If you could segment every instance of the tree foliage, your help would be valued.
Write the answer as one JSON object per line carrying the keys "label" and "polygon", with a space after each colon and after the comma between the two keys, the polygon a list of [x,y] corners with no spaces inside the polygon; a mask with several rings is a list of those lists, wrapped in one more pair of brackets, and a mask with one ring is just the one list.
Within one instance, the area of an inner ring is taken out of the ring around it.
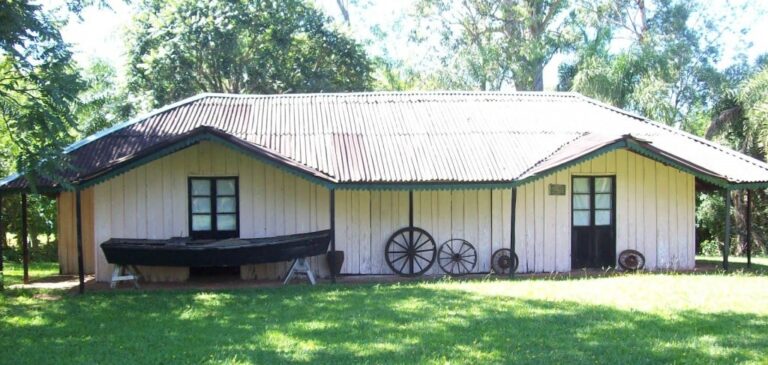
{"label": "tree foliage", "polygon": [[329,18],[311,5],[302,0],[212,1],[183,0],[170,2],[155,0],[144,0],[128,34],[129,86],[134,93],[147,93],[155,105],[162,105],[201,92],[255,93],[325,92],[366,90],[371,82],[371,65],[361,45],[330,26]]}
{"label": "tree foliage", "polygon": [[[564,90],[574,90],[621,108],[633,110],[652,119],[685,129],[692,123],[691,118],[696,118],[710,107],[714,92],[722,77],[713,65],[719,54],[719,48],[712,45],[706,36],[716,24],[705,20],[699,27],[694,27],[691,20],[698,10],[695,4],[687,1],[667,0],[581,0],[579,9],[573,13],[574,26],[582,36],[575,53],[575,61],[561,66],[559,89]],[[616,52],[616,42],[626,44]]]}
{"label": "tree foliage", "polygon": [[[70,132],[76,125],[70,109],[77,102],[77,94],[83,85],[73,64],[68,46],[62,39],[58,29],[58,21],[42,10],[41,5],[23,1],[0,1],[0,125],[3,129],[3,138],[11,144],[4,146],[11,151],[4,151],[4,155],[13,157],[13,166],[3,166],[24,173],[33,183],[39,176],[58,181],[58,173],[62,165],[60,159],[62,147],[71,140]],[[71,9],[81,9],[82,2],[69,2]]]}
{"label": "tree foliage", "polygon": [[568,0],[422,0],[418,7],[418,13],[425,23],[436,23],[441,36],[442,51],[439,55],[442,67],[436,72],[448,88],[498,90],[505,86],[513,86],[518,90],[543,90],[543,70],[554,54],[570,46],[572,40],[563,14],[568,8]]}

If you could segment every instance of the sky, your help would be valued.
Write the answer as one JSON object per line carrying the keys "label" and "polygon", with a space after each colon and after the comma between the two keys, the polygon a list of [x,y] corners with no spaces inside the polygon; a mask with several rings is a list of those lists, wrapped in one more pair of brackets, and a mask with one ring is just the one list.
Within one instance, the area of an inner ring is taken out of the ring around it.
{"label": "sky", "polygon": [[[100,58],[114,65],[118,70],[118,74],[123,74],[125,48],[122,35],[132,16],[132,7],[121,0],[108,0],[111,9],[87,8],[81,15],[82,20],[72,18],[62,30],[63,39],[72,45],[76,60],[81,64],[86,65],[96,58]],[[408,63],[418,63],[422,50],[415,45],[409,43],[407,39],[408,30],[412,26],[403,15],[410,11],[413,2],[406,0],[358,0],[359,7],[353,8],[351,16],[351,35],[365,44],[370,54],[379,55],[386,52],[394,58],[404,60]],[[734,30],[728,29],[723,33],[722,38],[725,49],[720,66],[725,68],[739,51],[744,51],[752,60],[757,56],[768,51],[768,2],[760,0],[711,0],[707,9],[713,17],[719,14],[739,14],[731,17],[733,28],[747,27],[749,31],[743,35]],[[545,89],[553,89],[557,82],[557,67],[566,58],[562,55],[556,55],[544,70]],[[334,18],[340,19],[340,13],[335,0],[314,0],[318,7]],[[375,26],[388,35],[384,51],[380,43],[373,42],[374,35],[370,29]],[[54,9],[61,4],[62,0],[42,0],[43,7]],[[760,11],[741,11],[740,8],[747,5]]]}

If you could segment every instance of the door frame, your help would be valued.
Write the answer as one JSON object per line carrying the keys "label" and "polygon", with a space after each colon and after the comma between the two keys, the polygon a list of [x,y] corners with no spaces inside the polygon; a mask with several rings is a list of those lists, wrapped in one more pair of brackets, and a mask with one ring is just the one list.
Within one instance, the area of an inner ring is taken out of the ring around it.
{"label": "door frame", "polygon": [[594,203],[594,198],[595,194],[594,187],[594,178],[611,178],[611,216],[610,234],[613,244],[611,245],[612,253],[612,259],[609,267],[616,267],[617,263],[617,205],[617,193],[616,189],[617,185],[617,174],[605,173],[573,173],[569,175],[571,187],[569,197],[569,222],[570,228],[571,270],[575,268],[574,261],[575,243],[573,217],[573,182],[575,178],[590,178],[590,218],[591,226],[594,227],[595,210]]}

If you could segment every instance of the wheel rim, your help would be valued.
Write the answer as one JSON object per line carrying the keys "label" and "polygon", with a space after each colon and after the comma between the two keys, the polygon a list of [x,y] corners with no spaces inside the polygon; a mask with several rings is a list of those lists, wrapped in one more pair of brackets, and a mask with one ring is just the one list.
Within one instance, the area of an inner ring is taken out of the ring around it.
{"label": "wheel rim", "polygon": [[438,262],[441,269],[447,274],[453,276],[460,276],[468,274],[475,268],[477,261],[477,254],[475,249],[472,244],[465,240],[461,239],[453,239],[447,241],[442,244],[438,253]]}
{"label": "wheel rim", "polygon": [[641,270],[644,268],[645,260],[644,256],[638,251],[634,250],[625,250],[620,253],[618,261],[621,268],[625,270],[632,271]]}
{"label": "wheel rim", "polygon": [[491,259],[491,267],[494,273],[501,275],[506,274],[513,270],[516,271],[518,266],[518,259],[516,254],[512,254],[512,250],[504,248],[506,249],[500,249],[494,252]]}
{"label": "wheel rim", "polygon": [[435,260],[436,252],[436,245],[431,235],[423,229],[416,227],[406,227],[395,232],[388,240],[385,249],[385,257],[387,264],[392,271],[402,276],[418,276],[423,274],[430,269]]}

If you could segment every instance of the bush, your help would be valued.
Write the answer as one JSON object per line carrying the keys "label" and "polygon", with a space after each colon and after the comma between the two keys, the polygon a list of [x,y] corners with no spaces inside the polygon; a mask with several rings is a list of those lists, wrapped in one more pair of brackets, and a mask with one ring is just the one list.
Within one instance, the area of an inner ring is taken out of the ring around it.
{"label": "bush", "polygon": [[700,245],[701,250],[701,254],[705,256],[717,256],[721,255],[721,245],[719,241],[713,240],[704,240]]}

